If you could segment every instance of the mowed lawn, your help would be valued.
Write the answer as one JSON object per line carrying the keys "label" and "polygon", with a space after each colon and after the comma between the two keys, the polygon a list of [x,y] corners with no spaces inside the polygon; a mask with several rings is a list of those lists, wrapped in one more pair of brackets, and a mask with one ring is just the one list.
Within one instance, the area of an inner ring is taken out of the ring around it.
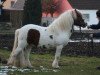
{"label": "mowed lawn", "polygon": [[[59,62],[60,66],[60,67],[59,69],[55,69],[51,67],[52,62],[54,58],[54,55],[48,54],[41,55],[39,54],[31,54],[30,57],[31,62],[34,67],[29,71],[21,72],[19,71],[9,72],[8,75],[100,75],[100,70],[96,69],[96,67],[100,66],[100,58],[94,57],[90,57],[82,56],[74,57],[66,56],[62,55]],[[8,59],[9,55],[10,55],[10,51],[4,50],[0,50],[0,57],[4,59]],[[4,65],[6,64],[2,64],[0,65]],[[42,67],[42,71],[41,69]]]}

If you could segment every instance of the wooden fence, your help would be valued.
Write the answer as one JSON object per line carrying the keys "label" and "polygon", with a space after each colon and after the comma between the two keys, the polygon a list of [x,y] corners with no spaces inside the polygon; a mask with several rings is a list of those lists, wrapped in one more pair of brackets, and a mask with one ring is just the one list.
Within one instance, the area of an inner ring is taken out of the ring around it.
{"label": "wooden fence", "polygon": [[[78,33],[74,33],[71,38],[73,40],[77,42],[69,42],[68,45],[63,48],[62,54],[72,56],[77,56],[78,55],[85,56],[83,55],[88,56],[100,56],[100,49],[99,51],[100,47],[100,45],[99,47],[100,43],[99,42],[94,44],[94,48],[92,49],[91,41],[90,41],[87,39],[87,41],[81,41],[84,40],[85,36],[87,38],[87,33],[86,35]],[[0,49],[3,49],[12,50],[14,39],[14,33],[6,34],[2,33],[4,34],[0,34]],[[45,49],[42,51],[41,51],[37,49],[34,49],[33,47],[32,52],[33,53],[38,53],[42,54],[49,53],[54,54],[55,53],[55,49],[53,50],[45,50]],[[77,40],[79,41],[76,41]]]}

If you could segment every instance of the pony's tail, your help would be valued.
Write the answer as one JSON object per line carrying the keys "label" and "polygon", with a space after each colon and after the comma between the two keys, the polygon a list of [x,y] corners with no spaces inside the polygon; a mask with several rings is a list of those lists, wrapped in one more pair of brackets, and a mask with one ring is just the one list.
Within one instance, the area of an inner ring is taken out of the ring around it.
{"label": "pony's tail", "polygon": [[15,32],[14,44],[13,47],[12,52],[16,49],[18,45],[18,40],[19,30],[18,28]]}
{"label": "pony's tail", "polygon": [[19,30],[18,28],[15,32],[14,43],[12,51],[7,63],[8,66],[9,64],[9,66],[13,64],[14,63],[13,54],[18,45],[18,38],[19,34]]}

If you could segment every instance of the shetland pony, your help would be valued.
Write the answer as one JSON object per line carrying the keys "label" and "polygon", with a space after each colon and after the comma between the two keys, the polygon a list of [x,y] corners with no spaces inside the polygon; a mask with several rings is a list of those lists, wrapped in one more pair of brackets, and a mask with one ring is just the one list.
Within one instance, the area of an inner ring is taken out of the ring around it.
{"label": "shetland pony", "polygon": [[16,30],[15,34],[15,38],[14,45],[12,52],[8,61],[8,65],[14,66],[27,67],[32,67],[32,66],[29,60],[29,56],[31,49],[32,45],[37,47],[49,49],[50,48],[56,48],[55,58],[52,64],[52,67],[56,68],[60,67],[59,66],[58,62],[61,54],[62,49],[69,41],[70,35],[71,37],[72,32],[71,32],[73,25],[82,26],[80,27],[85,27],[86,25],[86,24],[83,19],[81,14],[78,10],[74,9],[66,11],[62,14],[47,27],[42,27],[37,25],[31,24],[26,25],[21,28]]}

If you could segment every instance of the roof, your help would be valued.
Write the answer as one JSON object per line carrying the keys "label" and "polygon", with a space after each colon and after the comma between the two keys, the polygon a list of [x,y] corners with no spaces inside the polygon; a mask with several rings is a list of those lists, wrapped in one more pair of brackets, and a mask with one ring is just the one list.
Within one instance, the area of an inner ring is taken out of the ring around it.
{"label": "roof", "polygon": [[16,0],[6,0],[3,4],[3,9],[8,10],[12,9],[11,8],[11,2],[13,1],[14,2],[15,1],[16,3]]}
{"label": "roof", "polygon": [[82,9],[100,9],[100,0],[68,0],[70,4],[71,4],[73,8]]}
{"label": "roof", "polygon": [[26,0],[20,0],[16,1],[17,2],[13,5],[12,9],[19,10],[23,10],[24,5],[25,1]]}

